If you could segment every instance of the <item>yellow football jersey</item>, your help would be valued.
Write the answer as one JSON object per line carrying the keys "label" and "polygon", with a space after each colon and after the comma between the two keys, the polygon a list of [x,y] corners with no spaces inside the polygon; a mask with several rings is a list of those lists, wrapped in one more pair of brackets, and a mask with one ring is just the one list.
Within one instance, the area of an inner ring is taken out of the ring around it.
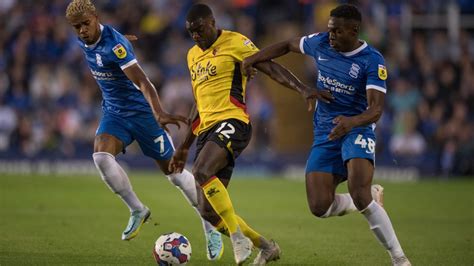
{"label": "yellow football jersey", "polygon": [[220,35],[211,47],[204,51],[196,45],[188,51],[187,60],[192,82],[192,86],[197,108],[199,115],[199,119],[193,123],[193,133],[197,135],[208,129],[220,121],[233,118],[249,124],[249,117],[246,111],[245,97],[247,78],[241,71],[241,63],[243,59],[257,52],[258,48],[246,37],[236,32],[222,30]]}

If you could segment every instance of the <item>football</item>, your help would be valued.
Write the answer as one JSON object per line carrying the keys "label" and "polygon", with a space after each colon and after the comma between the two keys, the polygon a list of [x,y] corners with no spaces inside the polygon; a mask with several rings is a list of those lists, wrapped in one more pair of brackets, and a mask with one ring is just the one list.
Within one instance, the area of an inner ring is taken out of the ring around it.
{"label": "football", "polygon": [[186,237],[179,233],[173,232],[171,233],[163,234],[156,240],[153,252],[154,257],[158,265],[181,265],[185,264],[190,260],[192,251],[190,242]]}

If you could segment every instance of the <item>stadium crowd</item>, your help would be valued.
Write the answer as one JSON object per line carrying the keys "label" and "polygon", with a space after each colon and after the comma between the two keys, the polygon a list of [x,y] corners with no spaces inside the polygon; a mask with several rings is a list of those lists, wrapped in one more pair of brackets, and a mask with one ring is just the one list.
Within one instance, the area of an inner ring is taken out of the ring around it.
{"label": "stadium crowd", "polygon": [[[364,14],[363,39],[380,50],[385,57],[389,74],[385,113],[377,125],[377,161],[382,164],[419,167],[425,173],[447,176],[474,174],[474,38],[472,32],[461,27],[458,40],[453,41],[446,28],[418,27],[410,28],[408,37],[402,30],[401,1],[360,0],[356,3]],[[31,158],[40,157],[62,158],[89,157],[92,152],[92,145],[100,114],[101,95],[77,45],[72,31],[63,16],[68,2],[64,0],[1,0],[0,5],[0,158]],[[186,62],[186,52],[193,44],[184,28],[186,11],[194,1],[154,0],[133,1],[121,0],[95,0],[103,23],[113,25],[123,33],[137,35],[140,39],[133,43],[137,57],[148,75],[157,88],[163,103],[170,112],[187,115],[193,100]],[[227,0],[223,1],[205,1],[213,7],[219,27],[239,31],[259,45],[261,40],[270,36],[277,42],[275,31],[281,25],[291,23],[302,30],[294,36],[325,30],[329,11],[338,3],[328,0],[271,1],[267,0]],[[263,149],[272,150],[272,139],[267,129],[274,117],[274,107],[267,93],[268,89],[257,79],[251,83],[248,92],[248,110],[253,121],[255,131],[251,151],[257,154]],[[418,0],[409,2],[413,14],[440,14],[445,12],[448,1]],[[456,2],[463,15],[474,15],[473,4],[461,0]],[[314,79],[316,73],[309,62],[306,74]],[[173,134],[179,138],[181,133],[174,129]]]}

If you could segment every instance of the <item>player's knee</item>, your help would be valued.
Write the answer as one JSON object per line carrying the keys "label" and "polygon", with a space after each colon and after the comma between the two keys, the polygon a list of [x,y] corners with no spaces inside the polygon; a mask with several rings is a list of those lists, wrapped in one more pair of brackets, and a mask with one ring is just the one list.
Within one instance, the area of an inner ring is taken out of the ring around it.
{"label": "player's knee", "polygon": [[369,190],[369,192],[368,192],[362,189],[358,189],[351,191],[350,195],[354,203],[354,204],[358,210],[362,210],[366,208],[372,200],[372,198]]}
{"label": "player's knee", "polygon": [[195,165],[192,172],[193,172],[193,175],[197,181],[200,185],[204,184],[211,176],[212,174],[205,166],[199,165]]}
{"label": "player's knee", "polygon": [[315,216],[321,218],[325,218],[324,216],[327,210],[321,209],[311,209],[311,213]]}
{"label": "player's knee", "polygon": [[204,218],[204,219],[212,224],[218,224],[221,218],[213,213],[209,212],[206,212],[201,214],[202,218]]}
{"label": "player's knee", "polygon": [[326,218],[327,216],[326,214],[329,208],[330,207],[322,204],[310,204],[309,208],[310,208],[311,213],[315,216],[321,218]]}
{"label": "player's knee", "polygon": [[115,158],[116,157],[111,154],[106,152],[94,152],[92,158],[93,156],[94,163],[100,174],[101,178],[114,193],[120,194],[125,188],[121,186],[117,182],[113,182],[113,177],[111,173],[110,174],[112,166],[113,168],[114,163],[116,163]]}
{"label": "player's knee", "polygon": [[201,217],[212,224],[218,224],[220,220],[220,219],[219,215],[215,213],[215,212],[212,208],[212,206],[199,206],[199,210]]}
{"label": "player's knee", "polygon": [[100,172],[102,176],[104,171],[110,163],[111,160],[115,161],[115,156],[107,152],[96,152],[92,155],[94,163],[96,167]]}

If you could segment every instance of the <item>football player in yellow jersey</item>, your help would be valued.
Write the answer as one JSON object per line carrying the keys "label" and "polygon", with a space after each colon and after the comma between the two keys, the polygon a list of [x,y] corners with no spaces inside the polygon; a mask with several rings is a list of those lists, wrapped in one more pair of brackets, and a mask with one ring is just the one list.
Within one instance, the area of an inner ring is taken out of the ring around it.
{"label": "football player in yellow jersey", "polygon": [[[230,236],[233,247],[235,262],[240,265],[251,255],[252,244],[261,250],[253,263],[259,265],[278,259],[281,251],[278,245],[273,241],[268,240],[248,226],[242,218],[236,215],[226,188],[229,183],[234,165],[234,161],[249,143],[251,136],[251,127],[245,104],[245,92],[247,77],[242,74],[241,65],[243,59],[257,52],[258,48],[246,37],[236,32],[217,29],[215,25],[215,20],[211,10],[206,4],[194,4],[188,12],[186,22],[186,28],[196,44],[189,50],[187,58],[197,110],[191,117],[193,124],[188,133],[185,140],[175,152],[169,169],[175,172],[182,171],[187,158],[189,148],[197,135],[197,148],[193,172],[200,195],[199,203],[201,215],[210,222],[220,231]],[[313,98],[329,101],[333,98],[328,92],[319,93],[315,90],[303,84],[290,72],[282,66],[271,61],[267,61],[254,65],[257,69],[265,73],[278,82],[299,92],[308,101]],[[222,255],[222,247],[218,256]]]}

